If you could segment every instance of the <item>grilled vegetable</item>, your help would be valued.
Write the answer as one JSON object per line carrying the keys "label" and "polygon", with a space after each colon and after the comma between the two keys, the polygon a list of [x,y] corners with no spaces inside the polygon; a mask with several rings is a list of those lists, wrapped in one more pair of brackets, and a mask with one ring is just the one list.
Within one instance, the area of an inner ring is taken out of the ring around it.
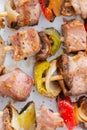
{"label": "grilled vegetable", "polygon": [[3,123],[5,130],[21,130],[19,129],[23,128],[23,130],[29,130],[35,128],[35,119],[36,121],[35,116],[36,118],[35,113],[35,107],[34,102],[30,102],[26,104],[20,113],[18,113],[18,112],[11,104],[7,105],[3,111]]}
{"label": "grilled vegetable", "polygon": [[50,66],[50,63],[46,61],[42,62],[41,64],[41,62],[36,64],[35,69],[34,75],[35,83],[36,88],[39,93],[41,94],[49,97],[48,93],[47,92],[46,88],[43,81],[43,74],[47,71]]}
{"label": "grilled vegetable", "polygon": [[50,66],[48,70],[47,69],[46,78],[45,85],[48,92],[50,93],[51,97],[56,97],[58,94],[59,96],[59,94],[61,90],[60,86],[58,86],[58,82],[56,81],[50,81],[51,76],[55,73],[57,68],[56,65],[56,60],[52,60],[54,61],[50,62],[51,65]]}
{"label": "grilled vegetable", "polygon": [[25,129],[23,130],[28,130],[32,129],[35,125],[35,107],[34,102],[29,102],[23,109],[20,113],[17,118],[19,123],[22,129],[23,128]]}
{"label": "grilled vegetable", "polygon": [[[57,81],[51,82],[50,79],[53,73],[54,74],[56,70],[56,61],[55,60],[51,62],[49,62],[45,61],[41,63],[41,62],[36,65],[35,68],[34,76],[36,88],[39,93],[47,97],[53,98],[57,96],[60,92],[61,90],[59,86],[58,87],[58,82]],[[45,76],[45,82],[44,82],[43,78],[44,79]],[[44,74],[44,78],[43,76]]]}
{"label": "grilled vegetable", "polygon": [[51,9],[52,8],[49,8],[47,4],[50,2],[45,0],[40,0],[41,6],[43,12],[45,17],[46,17],[47,20],[52,21],[54,20],[54,15]]}
{"label": "grilled vegetable", "polygon": [[61,7],[63,3],[63,0],[50,0],[49,5],[49,6],[52,10],[55,16],[59,16],[60,14]]}
{"label": "grilled vegetable", "polygon": [[7,105],[3,111],[3,119],[4,129],[7,130],[20,130],[20,126],[17,120],[18,115],[18,111],[12,106],[10,105],[11,104]]}
{"label": "grilled vegetable", "polygon": [[58,98],[58,104],[59,112],[62,118],[63,118],[66,125],[69,130],[71,130],[77,125],[76,116],[75,105],[74,107],[69,97],[67,97],[63,100],[60,98]]}
{"label": "grilled vegetable", "polygon": [[76,102],[72,102],[70,98],[71,97],[66,97],[63,95],[61,96],[59,96],[57,102],[58,100],[58,109],[60,114],[64,120],[65,123],[69,130],[74,130],[72,129],[78,125],[78,124],[83,123],[86,128],[85,124],[86,126],[87,120],[87,97],[83,96],[79,98]]}
{"label": "grilled vegetable", "polygon": [[63,0],[59,1],[61,0],[49,0],[51,1],[47,0],[40,0],[41,5],[42,9],[43,12],[45,17],[46,17],[47,20],[52,21],[54,20],[55,16],[59,16],[60,14],[61,7],[63,2]]}
{"label": "grilled vegetable", "polygon": [[52,55],[54,55],[58,50],[60,46],[60,36],[57,30],[53,28],[48,28],[44,30],[44,31],[49,37],[52,41]]}
{"label": "grilled vegetable", "polygon": [[77,102],[78,108],[78,114],[81,121],[85,123],[86,121],[87,123],[87,97],[83,96],[82,97],[81,96]]}

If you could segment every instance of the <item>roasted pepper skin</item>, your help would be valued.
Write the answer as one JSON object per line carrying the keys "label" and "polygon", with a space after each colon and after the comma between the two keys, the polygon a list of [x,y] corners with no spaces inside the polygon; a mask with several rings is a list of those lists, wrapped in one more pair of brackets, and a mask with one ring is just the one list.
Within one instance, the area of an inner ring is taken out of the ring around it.
{"label": "roasted pepper skin", "polygon": [[68,96],[64,98],[66,99],[61,99],[59,96],[57,100],[58,108],[59,112],[62,118],[63,118],[66,125],[68,129],[69,130],[73,130],[77,125],[76,111],[76,109],[74,105],[72,103],[69,97]]}
{"label": "roasted pepper skin", "polygon": [[[48,21],[53,21],[54,19],[54,15],[52,9],[48,6],[49,5],[49,0],[40,0],[41,7],[44,15]],[[47,6],[47,2],[48,4]]]}
{"label": "roasted pepper skin", "polygon": [[49,38],[53,41],[52,50],[52,55],[54,55],[58,50],[60,46],[60,36],[57,30],[53,28],[48,28],[43,31],[48,35],[49,35]]}
{"label": "roasted pepper skin", "polygon": [[38,92],[43,95],[47,96],[47,91],[43,82],[43,81],[42,77],[44,72],[47,70],[48,70],[49,66],[50,68],[50,63],[46,61],[42,62],[41,64],[41,62],[37,63],[35,67],[34,75],[35,85]]}
{"label": "roasted pepper skin", "polygon": [[84,26],[87,33],[87,19],[84,20]]}

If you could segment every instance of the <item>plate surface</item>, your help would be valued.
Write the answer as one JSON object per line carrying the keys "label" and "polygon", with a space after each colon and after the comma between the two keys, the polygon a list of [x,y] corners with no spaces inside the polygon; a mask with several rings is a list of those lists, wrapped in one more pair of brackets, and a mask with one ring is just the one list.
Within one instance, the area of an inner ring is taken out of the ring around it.
{"label": "plate surface", "polygon": [[[37,110],[40,106],[40,105],[44,104],[45,105],[49,108],[56,112],[57,112],[57,107],[56,100],[54,99],[50,99],[43,96],[37,93],[36,89],[35,88],[34,86],[31,92],[30,97],[24,102],[15,102],[11,99],[6,97],[1,97],[0,95],[0,110],[4,110],[3,109],[9,101],[10,103],[20,111],[23,106],[28,102],[33,100],[35,103],[35,107]],[[4,65],[8,71],[13,70],[13,69],[18,67],[22,69],[22,70],[28,74],[33,77],[33,69],[35,61],[34,57],[31,57],[26,60],[18,61],[14,61],[12,58],[12,54],[10,53],[9,52],[6,56],[6,57]],[[43,14],[42,14],[40,18],[39,23],[37,26],[33,26],[33,28],[34,28],[38,31],[44,30],[44,28],[48,27],[52,27],[56,28],[61,34],[61,24],[63,24],[63,17],[61,17],[61,16],[55,19],[52,23],[47,21],[44,17]],[[29,27],[25,27],[19,29],[19,30],[15,30],[9,29],[5,24],[5,28],[0,30],[0,34],[3,38],[6,43],[6,44],[10,44],[9,37],[10,34],[13,34],[20,30],[24,30],[31,28]],[[0,0],[0,12],[4,11],[4,8],[5,0]],[[56,55],[48,59],[49,60],[54,59],[54,58],[59,56],[62,52],[62,51],[61,47],[60,49],[56,54]],[[67,130],[67,128],[65,127],[63,128],[59,128],[56,130]],[[76,128],[75,130],[82,130],[82,128],[78,127],[80,128]],[[70,19],[72,18],[67,18]]]}

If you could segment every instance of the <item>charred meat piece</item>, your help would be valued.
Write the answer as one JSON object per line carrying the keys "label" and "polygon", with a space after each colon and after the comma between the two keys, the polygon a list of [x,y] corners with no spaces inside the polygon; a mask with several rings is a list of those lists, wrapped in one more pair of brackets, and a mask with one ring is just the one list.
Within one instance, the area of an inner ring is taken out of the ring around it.
{"label": "charred meat piece", "polygon": [[24,26],[33,25],[38,24],[39,18],[41,13],[41,9],[40,5],[39,0],[20,0],[22,1],[18,0],[19,1],[15,0],[6,0],[6,2],[5,9],[8,14],[7,16],[8,26],[8,27],[17,29]]}
{"label": "charred meat piece", "polygon": [[58,64],[58,69],[62,75],[63,76],[65,85],[68,87],[69,91],[70,94],[73,95],[87,94],[87,70],[86,72],[87,66],[87,54],[84,53],[84,52],[80,52],[75,56],[71,57],[65,54],[61,55],[58,59],[57,66]]}
{"label": "charred meat piece", "polygon": [[72,16],[76,13],[75,12],[70,2],[70,0],[64,0],[63,4],[61,8],[61,14],[64,16]]}
{"label": "charred meat piece", "polygon": [[3,96],[8,96],[16,100],[21,101],[26,100],[29,95],[30,95],[30,91],[31,91],[33,85],[33,81],[31,77],[26,74],[21,70],[18,68],[14,69],[13,71],[3,75],[0,77],[0,94]]}
{"label": "charred meat piece", "polygon": [[20,60],[25,58],[26,57],[34,55],[38,52],[39,52],[40,48],[41,48],[39,35],[38,35],[37,31],[33,28],[30,28],[32,29],[21,31],[19,32],[10,36],[11,41],[14,51],[14,59],[16,60]]}
{"label": "charred meat piece", "polygon": [[42,47],[40,51],[36,56],[36,60],[39,61],[41,61],[46,60],[50,55],[51,57],[51,42],[47,36],[44,31],[40,32],[39,31],[40,40],[41,38]]}
{"label": "charred meat piece", "polygon": [[86,38],[86,32],[84,26],[84,25],[81,21],[77,20],[71,20],[73,21],[68,21],[66,24],[62,25],[62,31],[64,38],[64,48],[67,53],[80,51],[81,50],[86,50],[87,40],[86,41],[87,36]]}
{"label": "charred meat piece", "polygon": [[87,0],[70,0],[71,4],[74,9],[76,13],[77,14],[81,15],[83,19],[86,19],[87,17]]}
{"label": "charred meat piece", "polygon": [[54,130],[59,127],[63,127],[64,125],[63,119],[58,115],[53,112],[49,110],[44,106],[42,105],[39,109],[38,111],[37,109],[36,116],[37,126],[36,130]]}

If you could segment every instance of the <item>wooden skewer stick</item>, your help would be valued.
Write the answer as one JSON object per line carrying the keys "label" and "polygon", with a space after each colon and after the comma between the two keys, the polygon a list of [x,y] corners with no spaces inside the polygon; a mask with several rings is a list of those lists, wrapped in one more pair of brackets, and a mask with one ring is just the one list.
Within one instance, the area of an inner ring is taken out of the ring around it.
{"label": "wooden skewer stick", "polygon": [[14,47],[12,46],[5,46],[4,48],[5,52],[12,51],[14,50]]}
{"label": "wooden skewer stick", "polygon": [[[56,76],[52,76],[50,79],[50,81],[54,81],[61,80],[63,79],[62,75],[54,75]],[[46,80],[46,78],[43,78],[43,82],[47,81]]]}
{"label": "wooden skewer stick", "polygon": [[64,42],[64,38],[63,35],[60,39],[61,42]]}
{"label": "wooden skewer stick", "polygon": [[4,17],[8,15],[9,14],[5,11],[6,12],[0,12],[0,17]]}

